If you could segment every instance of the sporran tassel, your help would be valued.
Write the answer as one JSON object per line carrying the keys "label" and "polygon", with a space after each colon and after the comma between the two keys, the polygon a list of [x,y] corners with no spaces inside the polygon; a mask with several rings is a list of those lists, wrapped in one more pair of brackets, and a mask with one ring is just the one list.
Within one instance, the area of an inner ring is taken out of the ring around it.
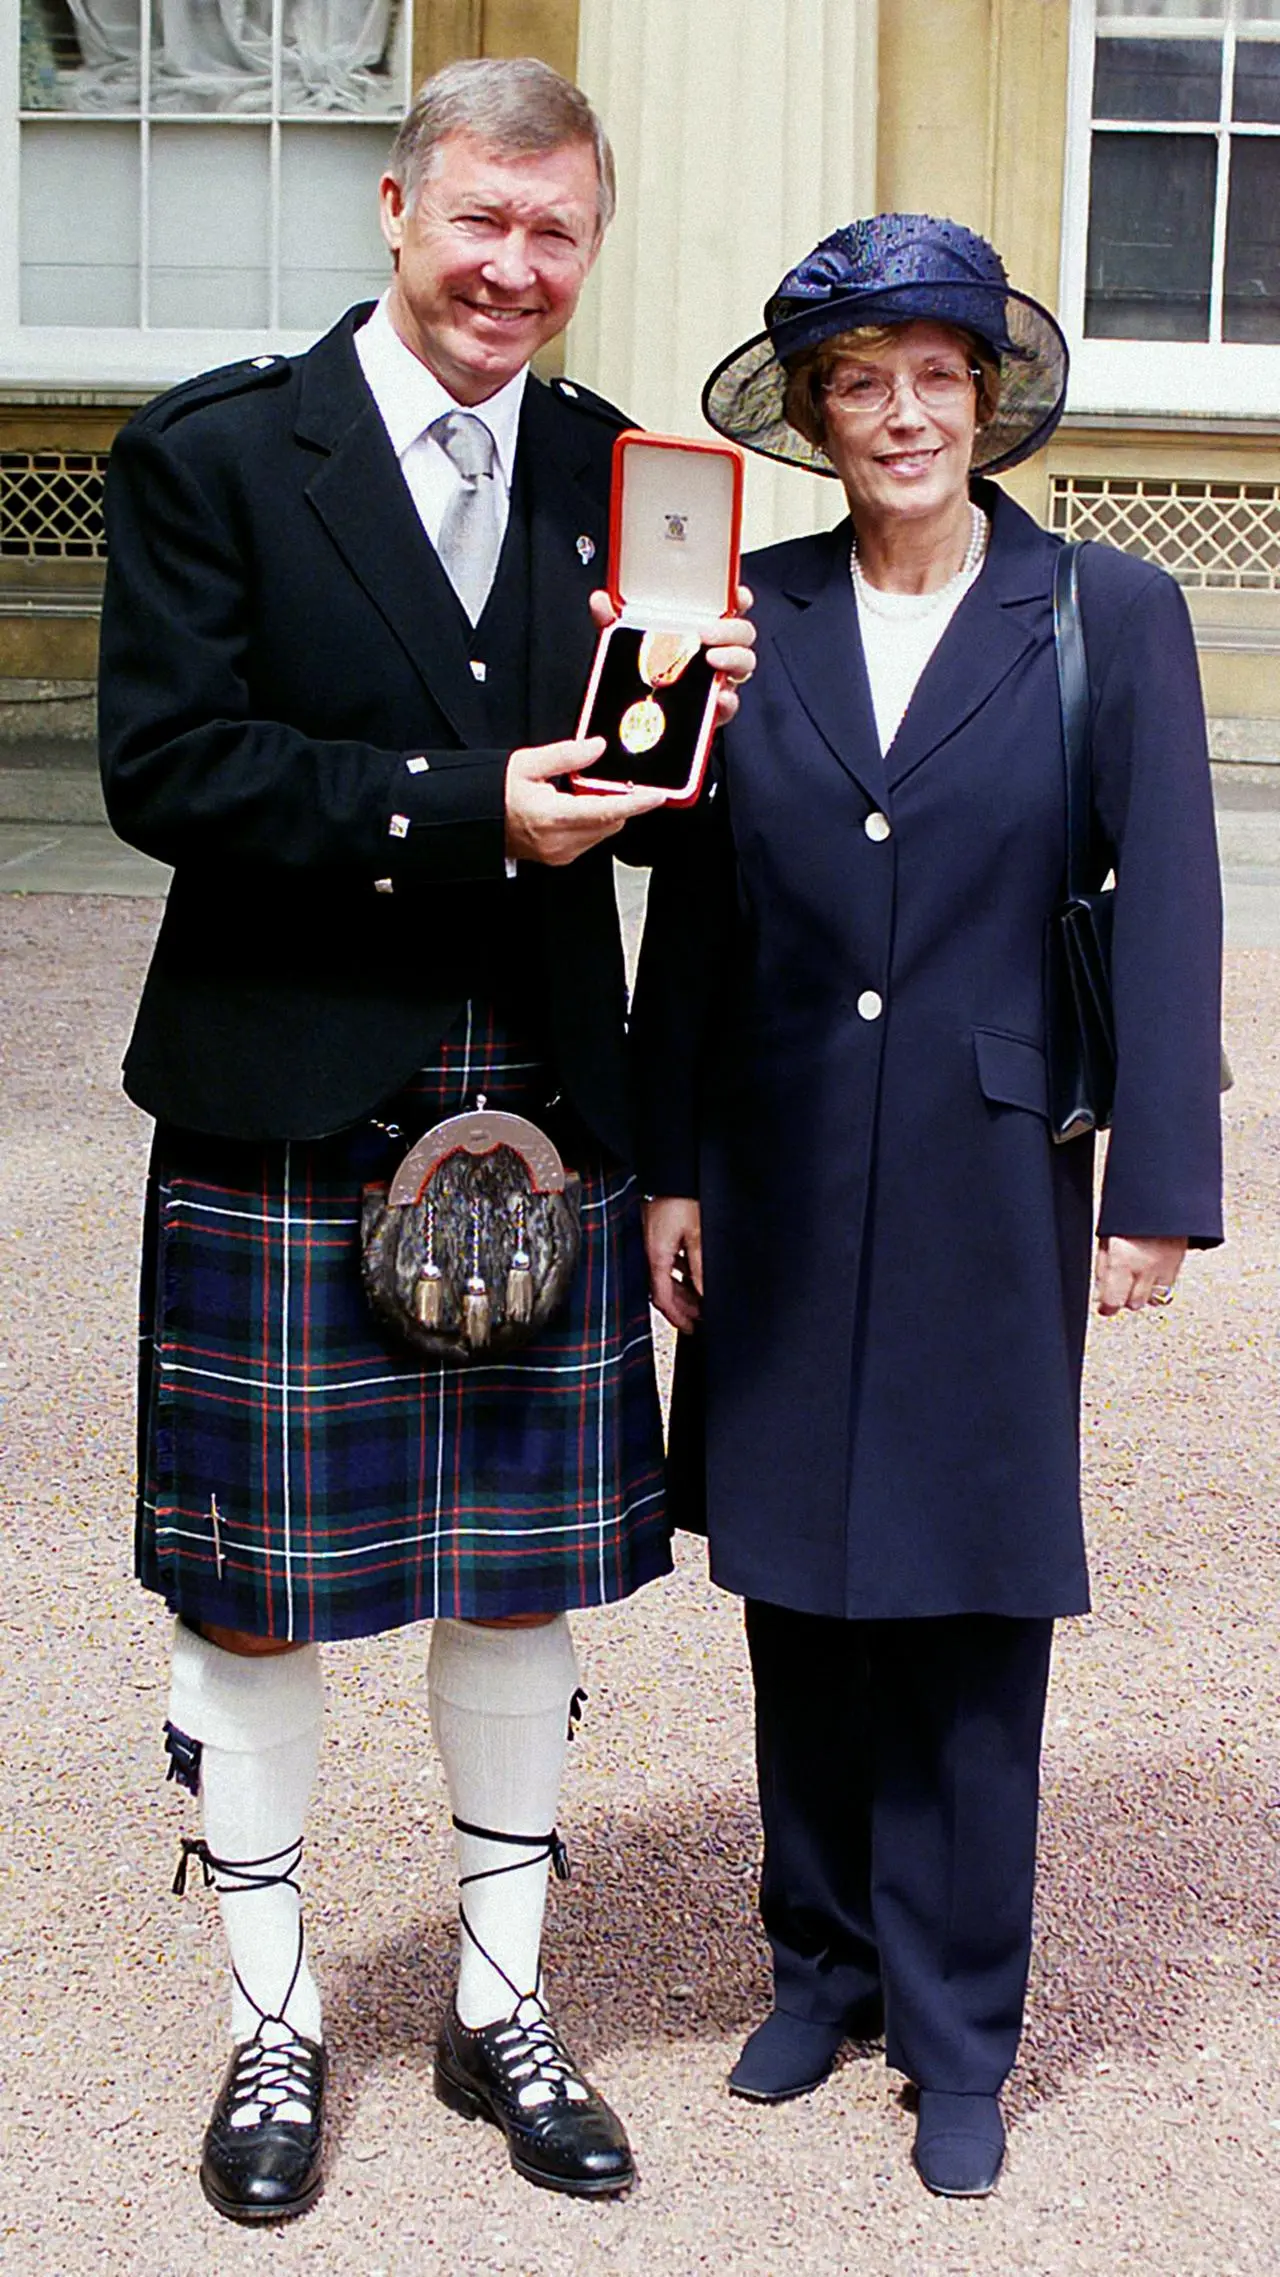
{"label": "sporran tassel", "polygon": [[472,1202],[472,1243],[471,1272],[467,1280],[462,1309],[462,1328],[465,1341],[472,1351],[483,1349],[489,1343],[491,1320],[491,1304],[486,1284],[480,1269],[480,1216],[478,1203]]}
{"label": "sporran tassel", "polygon": [[477,1274],[468,1279],[462,1307],[462,1324],[465,1341],[473,1351],[483,1349],[489,1342],[491,1315],[490,1299],[483,1279]]}
{"label": "sporran tassel", "polygon": [[413,1291],[413,1308],[415,1317],[424,1329],[435,1330],[441,1328],[443,1316],[443,1275],[434,1255],[435,1227],[435,1204],[428,1201],[426,1229],[426,1257]]}
{"label": "sporran tassel", "polygon": [[515,1204],[517,1223],[516,1245],[507,1274],[505,1297],[505,1316],[509,1323],[524,1326],[531,1322],[533,1310],[533,1282],[530,1256],[526,1248],[525,1207],[523,1197],[517,1197]]}
{"label": "sporran tassel", "polygon": [[429,1262],[423,1269],[415,1285],[413,1295],[414,1316],[422,1327],[429,1330],[441,1328],[443,1313],[443,1275],[438,1265]]}

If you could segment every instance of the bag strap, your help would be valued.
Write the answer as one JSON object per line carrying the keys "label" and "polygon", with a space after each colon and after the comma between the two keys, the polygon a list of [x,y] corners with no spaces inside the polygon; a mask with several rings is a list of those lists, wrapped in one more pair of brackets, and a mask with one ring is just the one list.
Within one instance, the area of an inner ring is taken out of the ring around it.
{"label": "bag strap", "polygon": [[1092,783],[1089,682],[1079,590],[1079,544],[1063,545],[1054,564],[1053,591],[1054,638],[1062,724],[1066,798],[1066,894],[1070,898],[1084,889],[1089,850]]}

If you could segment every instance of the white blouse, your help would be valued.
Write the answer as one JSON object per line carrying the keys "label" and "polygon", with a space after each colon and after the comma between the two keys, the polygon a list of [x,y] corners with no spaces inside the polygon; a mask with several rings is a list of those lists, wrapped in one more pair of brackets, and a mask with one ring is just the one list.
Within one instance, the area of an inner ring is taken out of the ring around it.
{"label": "white blouse", "polygon": [[863,602],[854,581],[860,628],[881,751],[885,754],[892,743],[920,678],[962,599],[982,572],[982,560],[953,581],[927,613],[921,613],[921,596],[874,589],[874,601]]}

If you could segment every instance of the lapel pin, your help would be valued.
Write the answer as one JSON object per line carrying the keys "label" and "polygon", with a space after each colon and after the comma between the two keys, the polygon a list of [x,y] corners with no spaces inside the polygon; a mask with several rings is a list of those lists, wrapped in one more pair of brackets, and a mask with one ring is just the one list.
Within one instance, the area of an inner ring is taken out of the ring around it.
{"label": "lapel pin", "polygon": [[595,543],[589,535],[583,534],[576,539],[576,550],[584,567],[588,565],[594,558],[596,550]]}

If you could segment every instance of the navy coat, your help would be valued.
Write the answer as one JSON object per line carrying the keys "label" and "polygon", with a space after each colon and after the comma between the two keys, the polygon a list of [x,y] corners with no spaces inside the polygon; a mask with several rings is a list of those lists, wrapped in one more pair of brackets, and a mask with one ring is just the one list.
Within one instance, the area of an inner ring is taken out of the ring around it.
{"label": "navy coat", "polygon": [[[1088,1607],[1078,1483],[1078,1403],[1091,1265],[1093,1146],[1053,1146],[1046,1119],[1042,958],[1046,918],[1063,889],[1064,767],[1050,613],[1055,541],[988,483],[974,491],[994,521],[985,569],[949,623],[886,757],[880,757],[848,569],[850,525],[764,550],[744,570],[758,598],[759,669],[724,740],[719,787],[655,870],[633,1021],[646,1189],[702,1198],[706,1292],[699,1337],[681,1341],[673,1422],[673,1503],[696,1521],[705,1395],[706,1514],[714,1579],[738,1593],[806,1612],[860,1619],[988,1612],[1034,1619]],[[1219,1099],[1220,893],[1201,695],[1187,608],[1167,575],[1120,552],[1091,547],[1080,569],[1093,709],[1099,883],[1112,861],[1118,875],[1114,967],[1120,1074],[1098,1231],[1214,1243],[1221,1237]]]}

